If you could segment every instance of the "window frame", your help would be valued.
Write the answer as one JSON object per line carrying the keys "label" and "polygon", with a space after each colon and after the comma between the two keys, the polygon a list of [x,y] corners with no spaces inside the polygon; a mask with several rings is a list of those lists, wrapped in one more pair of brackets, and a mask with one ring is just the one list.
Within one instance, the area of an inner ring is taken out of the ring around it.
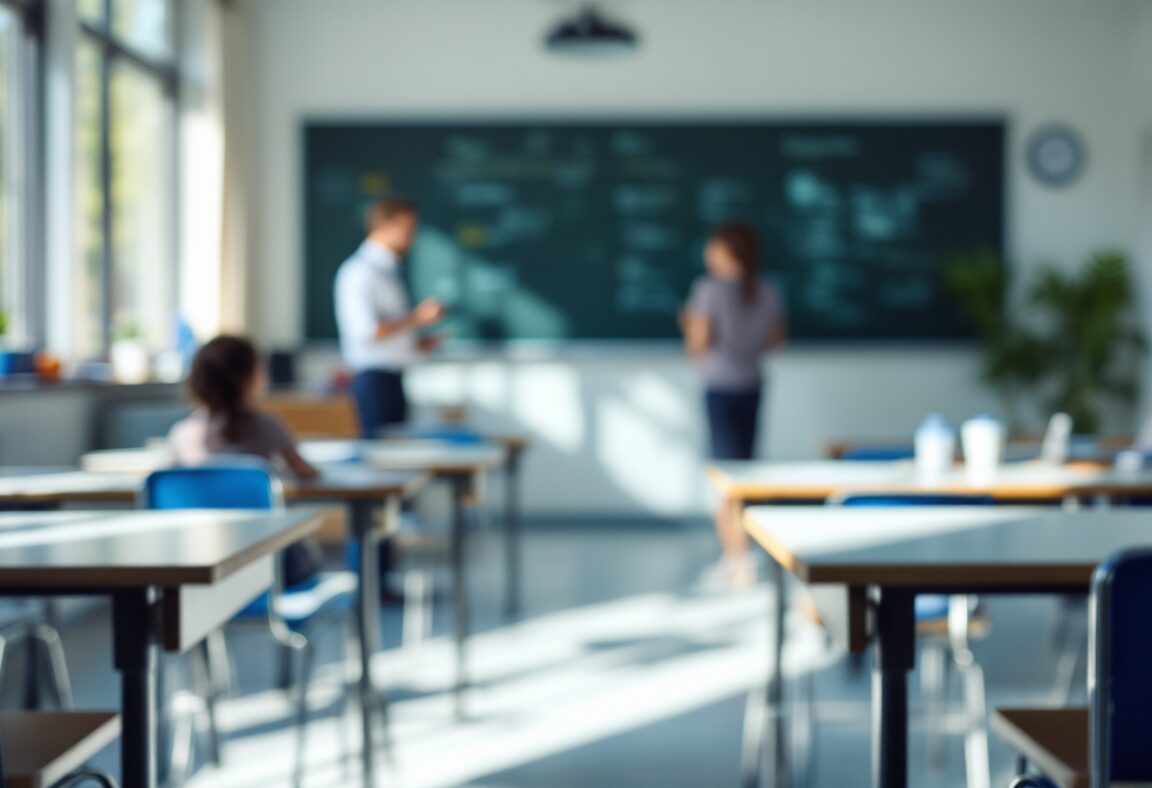
{"label": "window frame", "polygon": [[15,251],[6,261],[2,279],[4,294],[0,307],[7,312],[9,320],[7,336],[23,346],[34,347],[45,339],[47,315],[42,296],[45,291],[43,269],[33,265],[32,260],[44,260],[45,240],[43,201],[45,195],[46,167],[44,136],[46,128],[46,105],[44,80],[47,26],[47,9],[45,0],[0,0],[0,6],[15,14],[19,21],[20,62],[15,103],[20,117],[14,129],[8,131],[8,148],[0,153],[11,164],[12,159],[19,161],[18,205],[9,218],[14,220],[10,229],[16,236],[16,242],[4,252]]}
{"label": "window frame", "polygon": [[178,303],[178,269],[180,197],[179,103],[180,99],[180,0],[169,0],[171,12],[171,49],[167,58],[158,58],[140,49],[116,34],[112,24],[115,0],[103,0],[104,24],[77,17],[78,39],[96,45],[100,60],[100,126],[99,130],[100,164],[97,176],[100,182],[101,254],[99,291],[101,303],[100,323],[102,327],[100,354],[107,357],[115,338],[114,311],[114,294],[117,266],[115,236],[113,188],[115,161],[112,149],[112,79],[116,64],[123,61],[158,82],[164,99],[167,133],[166,169],[171,175],[161,198],[166,201],[167,249],[170,274],[164,298],[175,316]]}

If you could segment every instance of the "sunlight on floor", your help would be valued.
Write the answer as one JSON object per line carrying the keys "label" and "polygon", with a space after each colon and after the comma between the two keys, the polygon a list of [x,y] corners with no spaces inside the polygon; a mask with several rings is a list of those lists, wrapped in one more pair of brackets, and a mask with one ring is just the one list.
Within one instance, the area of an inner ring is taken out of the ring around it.
{"label": "sunlight on floor", "polygon": [[[767,666],[767,593],[758,591],[739,595],[680,596],[656,593],[567,611],[487,632],[473,638],[470,656],[473,687],[468,696],[468,721],[458,724],[453,721],[451,696],[444,690],[452,676],[454,651],[448,639],[430,640],[417,650],[379,654],[374,662],[378,680],[396,696],[392,709],[397,765],[381,764],[393,783],[424,788],[455,786],[748,692],[764,676]],[[290,706],[283,693],[269,692],[236,699],[225,706],[221,719],[230,736],[223,770],[206,770],[190,785],[217,788],[288,785],[295,751],[293,731],[283,723]],[[358,720],[328,716],[314,723],[309,732],[307,786],[341,786],[359,782]],[[799,638],[794,644],[808,653],[790,652],[788,664],[811,668],[822,656],[817,641]],[[314,696],[317,708],[336,701],[339,671],[322,674]],[[345,747],[351,757],[341,763]]]}

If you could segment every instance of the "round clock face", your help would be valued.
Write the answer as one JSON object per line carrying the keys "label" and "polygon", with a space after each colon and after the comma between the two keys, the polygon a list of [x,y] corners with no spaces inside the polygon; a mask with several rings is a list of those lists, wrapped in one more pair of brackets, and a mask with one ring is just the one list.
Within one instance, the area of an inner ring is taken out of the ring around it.
{"label": "round clock face", "polygon": [[1083,170],[1085,161],[1085,150],[1083,142],[1078,133],[1072,129],[1064,126],[1049,126],[1038,131],[1032,135],[1027,148],[1027,161],[1030,172],[1039,182],[1051,187],[1060,187],[1069,185],[1078,179]]}

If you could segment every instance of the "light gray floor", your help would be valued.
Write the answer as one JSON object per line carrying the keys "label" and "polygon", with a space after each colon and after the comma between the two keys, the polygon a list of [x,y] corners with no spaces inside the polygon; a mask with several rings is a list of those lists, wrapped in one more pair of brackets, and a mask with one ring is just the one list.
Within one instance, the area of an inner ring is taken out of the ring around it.
{"label": "light gray floor", "polygon": [[[434,637],[418,650],[398,651],[399,609],[388,608],[383,622],[387,649],[378,659],[378,674],[393,700],[399,766],[384,769],[381,785],[582,788],[589,786],[713,787],[738,785],[740,742],[746,695],[767,669],[767,591],[729,594],[700,589],[696,578],[714,555],[714,542],[705,524],[619,527],[574,523],[530,530],[526,537],[525,615],[520,622],[504,622],[498,613],[502,584],[500,542],[494,533],[481,534],[472,558],[477,636],[472,656],[477,687],[470,699],[471,720],[454,724],[445,690],[450,678],[451,651],[443,633],[451,619],[438,603]],[[261,637],[241,633],[232,638],[241,695],[225,709],[225,724],[232,732],[224,770],[203,770],[192,784],[212,787],[284,785],[294,752],[283,695],[272,689],[276,656]],[[823,719],[817,727],[814,785],[842,788],[868,785],[868,665],[854,667],[797,616],[790,672],[814,671]],[[1056,606],[1046,599],[990,599],[993,631],[977,652],[987,672],[990,705],[1044,702],[1055,668],[1051,638]],[[100,610],[69,626],[65,635],[80,707],[115,707],[117,696],[104,611]],[[341,763],[341,751],[356,746],[353,730],[331,710],[324,712],[308,749],[310,786],[357,785],[355,766]],[[964,783],[961,737],[950,735],[942,771],[925,767],[923,734],[929,721],[916,718],[911,763],[914,786],[956,786]],[[1012,754],[992,737],[993,785],[1007,785]],[[327,677],[317,692],[318,704],[332,699],[336,686],[335,649],[326,649]],[[101,764],[115,768],[115,751],[102,755]]]}

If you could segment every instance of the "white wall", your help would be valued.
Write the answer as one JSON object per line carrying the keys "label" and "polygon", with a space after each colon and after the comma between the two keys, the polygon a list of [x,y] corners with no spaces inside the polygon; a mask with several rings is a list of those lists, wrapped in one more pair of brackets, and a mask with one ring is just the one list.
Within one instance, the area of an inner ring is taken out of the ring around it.
{"label": "white wall", "polygon": [[[709,0],[625,0],[607,5],[634,22],[644,38],[639,56],[607,62],[570,62],[547,55],[540,46],[543,33],[568,4],[536,0],[244,0],[249,19],[253,118],[255,259],[261,307],[255,324],[264,343],[293,344],[300,339],[300,124],[306,118],[323,116],[657,114],[777,113],[782,114],[1001,113],[1011,121],[1010,249],[1024,265],[1046,258],[1071,263],[1101,245],[1136,249],[1147,196],[1141,182],[1142,144],[1152,117],[1136,99],[1152,80],[1152,69],[1136,55],[1141,36],[1152,39],[1152,21],[1138,0]],[[488,421],[533,429],[543,440],[530,468],[529,505],[533,510],[617,513],[703,511],[706,501],[698,455],[702,443],[695,378],[685,361],[669,356],[438,363],[414,375],[414,390],[427,403],[465,398]],[[814,456],[831,439],[908,434],[925,411],[940,408],[955,418],[996,405],[976,381],[975,357],[965,351],[792,349],[774,361],[766,451],[774,457]],[[1072,123],[1087,138],[1090,160],[1086,176],[1072,189],[1049,192],[1030,181],[1021,166],[1023,141],[1038,125],[1055,120]],[[315,357],[313,368],[327,367],[326,356]]]}

